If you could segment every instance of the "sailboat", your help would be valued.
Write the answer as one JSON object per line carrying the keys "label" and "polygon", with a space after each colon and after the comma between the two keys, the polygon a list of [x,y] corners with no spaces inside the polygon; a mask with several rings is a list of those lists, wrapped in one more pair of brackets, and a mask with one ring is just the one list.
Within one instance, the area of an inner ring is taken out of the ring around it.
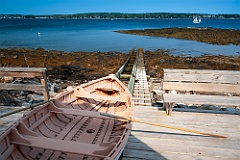
{"label": "sailboat", "polygon": [[201,23],[201,17],[195,17],[193,21],[193,23]]}

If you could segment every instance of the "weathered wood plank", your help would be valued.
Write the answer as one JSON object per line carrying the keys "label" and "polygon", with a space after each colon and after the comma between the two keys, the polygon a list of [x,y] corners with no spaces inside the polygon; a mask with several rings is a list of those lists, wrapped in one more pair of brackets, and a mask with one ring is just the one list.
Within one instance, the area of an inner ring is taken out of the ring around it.
{"label": "weathered wood plank", "polygon": [[134,102],[135,105],[146,106],[151,106],[152,104],[151,103],[141,102]]}
{"label": "weathered wood plank", "polygon": [[[151,137],[150,134],[148,136],[144,136],[130,135],[128,143],[129,141],[130,146],[125,146],[128,148],[134,148],[139,146],[135,146],[131,147],[132,143],[134,145],[138,143],[142,143],[147,145],[150,146],[154,146],[150,148],[153,149],[156,147],[160,146],[161,149],[161,147],[159,144],[173,145],[182,145],[185,147],[181,148],[187,147],[187,144],[189,145],[188,147],[192,148],[193,147],[209,148],[213,149],[213,148],[217,150],[217,149],[221,149],[221,150],[226,148],[229,149],[233,149],[233,151],[239,150],[239,142],[237,142],[233,140],[225,140],[228,142],[226,144],[222,145],[222,141],[221,140],[208,137],[192,137],[192,139],[186,139],[184,143],[184,134],[182,137],[178,136],[179,137],[174,137],[174,135],[164,138],[164,136],[163,134],[160,138],[156,137]],[[158,133],[154,133],[157,134],[161,134],[160,132]],[[146,148],[146,150],[150,150],[148,149]],[[196,139],[199,138],[199,140]],[[161,146],[164,147],[164,145]]]}
{"label": "weathered wood plank", "polygon": [[13,71],[20,72],[42,72],[46,71],[46,68],[31,67],[30,68],[28,67],[0,67],[0,72],[15,72]]}
{"label": "weathered wood plank", "polygon": [[[145,137],[141,137],[141,139],[139,139],[140,143],[128,143],[126,147],[128,151],[132,151],[134,150],[139,151],[138,155],[142,154],[141,151],[147,151],[152,152],[150,151],[154,151],[156,152],[154,153],[159,155],[157,156],[164,155],[164,153],[171,153],[187,155],[197,155],[200,153],[205,156],[208,157],[213,157],[232,158],[238,158],[239,154],[239,150],[235,149],[221,148],[217,146],[215,147],[203,146],[197,145],[197,141],[195,144],[188,143],[188,140],[187,142],[179,141],[184,144],[180,146],[182,147],[179,147],[179,142],[175,143],[172,141],[167,142],[166,140],[159,140],[155,138]],[[161,144],[163,145],[158,145]]]}
{"label": "weathered wood plank", "polygon": [[221,83],[240,84],[240,71],[222,70],[197,70],[191,69],[187,70],[183,69],[164,69],[164,81],[180,81],[201,82],[220,83]]}
{"label": "weathered wood plank", "polygon": [[142,93],[134,93],[134,96],[145,96],[143,97],[149,96],[150,97],[149,91],[148,93],[144,92],[140,92]]}
{"label": "weathered wood plank", "polygon": [[0,83],[0,84],[0,90],[22,90],[29,91],[44,92],[45,90],[45,86],[39,85],[19,84],[2,83]]}
{"label": "weathered wood plank", "polygon": [[44,92],[43,90],[44,100],[49,100],[50,98],[48,87],[47,83],[47,79],[46,72],[43,72],[42,74],[43,78],[41,78],[41,83],[45,88]]}
{"label": "weathered wood plank", "polygon": [[124,158],[131,160],[134,159],[154,159],[161,157],[172,160],[177,159],[235,159],[239,157],[240,142],[239,144],[240,137],[237,133],[239,129],[239,115],[214,114],[179,112],[175,112],[173,116],[165,116],[164,111],[160,111],[153,107],[136,106],[134,112],[134,118],[144,121],[164,124],[167,125],[197,130],[210,133],[215,133],[229,137],[225,139],[220,139],[198,135],[191,133],[143,124],[139,123],[133,123],[133,129],[124,153]]}
{"label": "weathered wood plank", "polygon": [[234,70],[215,70],[199,69],[164,69],[164,72],[169,73],[175,74],[176,73],[194,74],[202,74],[211,75],[215,73],[223,74],[228,75],[238,75],[240,72],[240,71]]}
{"label": "weathered wood plank", "polygon": [[178,94],[163,94],[164,103],[165,102],[170,102],[183,103],[200,104],[213,104],[218,105],[235,106],[239,106],[240,104],[240,97],[236,96],[223,96],[205,95],[196,95]]}
{"label": "weathered wood plank", "polygon": [[14,72],[0,72],[0,76],[2,77],[6,76],[7,77],[14,77],[29,78],[42,78],[42,73],[36,72],[37,73],[32,73],[20,72],[16,72],[12,71]]}
{"label": "weathered wood plank", "polygon": [[234,84],[220,84],[202,83],[192,83],[174,82],[163,82],[163,90],[171,90],[186,91],[190,91],[205,92],[209,92],[226,93],[235,93],[240,94],[240,85]]}
{"label": "weathered wood plank", "polygon": [[5,76],[12,77],[16,77],[33,78],[43,78],[43,73],[46,72],[46,68],[37,68],[33,67],[29,68],[25,67],[0,67],[0,75],[1,77]]}
{"label": "weathered wood plank", "polygon": [[146,100],[150,100],[150,97],[133,97],[133,100],[140,100],[138,99]]}

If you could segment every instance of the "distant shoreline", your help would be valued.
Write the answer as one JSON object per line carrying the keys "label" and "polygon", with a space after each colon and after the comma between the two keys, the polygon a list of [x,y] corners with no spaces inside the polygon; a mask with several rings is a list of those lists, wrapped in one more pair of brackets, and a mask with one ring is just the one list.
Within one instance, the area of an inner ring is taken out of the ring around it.
{"label": "distant shoreline", "polygon": [[175,38],[187,40],[194,40],[199,42],[203,42],[211,44],[222,45],[230,45],[228,44],[240,45],[240,30],[228,29],[205,28],[198,28],[193,27],[189,28],[166,28],[154,29],[134,30],[124,30],[114,31],[116,32],[126,34],[132,34],[146,36],[164,37],[169,38]]}
{"label": "distant shoreline", "polygon": [[209,14],[189,13],[167,13],[163,12],[155,13],[128,13],[108,12],[98,12],[96,13],[86,13],[66,14],[61,14],[43,15],[23,14],[0,14],[0,19],[8,19],[6,18],[12,19],[16,18],[17,19],[53,19],[51,18],[58,19],[192,19],[196,16],[200,16],[204,19],[240,19],[240,14]]}

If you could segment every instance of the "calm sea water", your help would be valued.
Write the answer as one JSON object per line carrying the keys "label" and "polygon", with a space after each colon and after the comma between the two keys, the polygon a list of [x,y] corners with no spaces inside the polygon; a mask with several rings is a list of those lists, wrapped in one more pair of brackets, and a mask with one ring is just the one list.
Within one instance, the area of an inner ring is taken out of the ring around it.
{"label": "calm sea water", "polygon": [[117,33],[113,31],[120,30],[136,29],[157,28],[180,27],[207,27],[227,29],[240,29],[240,20],[226,19],[218,20],[220,19],[213,20],[203,19],[201,24],[193,24],[191,19],[149,19],[115,20],[77,19],[0,19],[0,48],[16,47],[33,48],[43,48],[47,50],[76,51],[116,51],[128,53],[133,48],[137,48],[141,47],[145,50],[167,49],[172,51],[173,54],[178,55],[191,55],[193,56],[205,54],[211,54],[216,55],[220,54],[225,55],[240,55],[240,46],[232,45],[214,45],[192,41],[167,38],[148,37],[144,36],[130,35]]}

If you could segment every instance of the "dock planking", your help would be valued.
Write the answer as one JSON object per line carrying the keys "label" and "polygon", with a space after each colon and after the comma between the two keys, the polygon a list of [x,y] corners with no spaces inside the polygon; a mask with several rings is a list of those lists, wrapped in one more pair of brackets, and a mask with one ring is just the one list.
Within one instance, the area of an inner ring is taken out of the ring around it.
{"label": "dock planking", "polygon": [[134,84],[133,97],[135,103],[134,112],[134,119],[147,122],[160,124],[204,132],[207,133],[220,135],[228,137],[224,139],[213,137],[187,132],[144,124],[133,122],[133,128],[127,144],[123,153],[122,160],[134,160],[138,159],[159,160],[169,160],[204,159],[218,160],[235,159],[240,159],[240,112],[206,111],[198,109],[174,109],[175,111],[171,116],[167,116],[165,111],[159,107],[155,107],[151,105],[151,98],[145,68],[143,56],[143,51],[138,50],[138,55],[136,71],[136,79]]}
{"label": "dock planking", "polygon": [[147,78],[144,61],[144,53],[142,49],[138,49],[138,54],[136,62],[136,76],[134,85],[133,96],[134,104],[137,105],[147,106],[151,106],[151,101],[149,89],[149,84]]}
{"label": "dock planking", "polygon": [[239,133],[240,127],[240,115],[230,114],[205,113],[176,111],[170,116],[166,116],[166,112],[155,107],[145,106],[135,106],[134,115],[134,119],[155,123],[165,124],[166,125],[201,131],[204,132],[226,136],[228,137],[224,139],[201,135],[175,130],[153,126],[134,122],[132,132],[126,147],[123,153],[123,160],[144,159],[160,160],[163,159],[230,159],[236,159],[240,158],[240,137]]}

